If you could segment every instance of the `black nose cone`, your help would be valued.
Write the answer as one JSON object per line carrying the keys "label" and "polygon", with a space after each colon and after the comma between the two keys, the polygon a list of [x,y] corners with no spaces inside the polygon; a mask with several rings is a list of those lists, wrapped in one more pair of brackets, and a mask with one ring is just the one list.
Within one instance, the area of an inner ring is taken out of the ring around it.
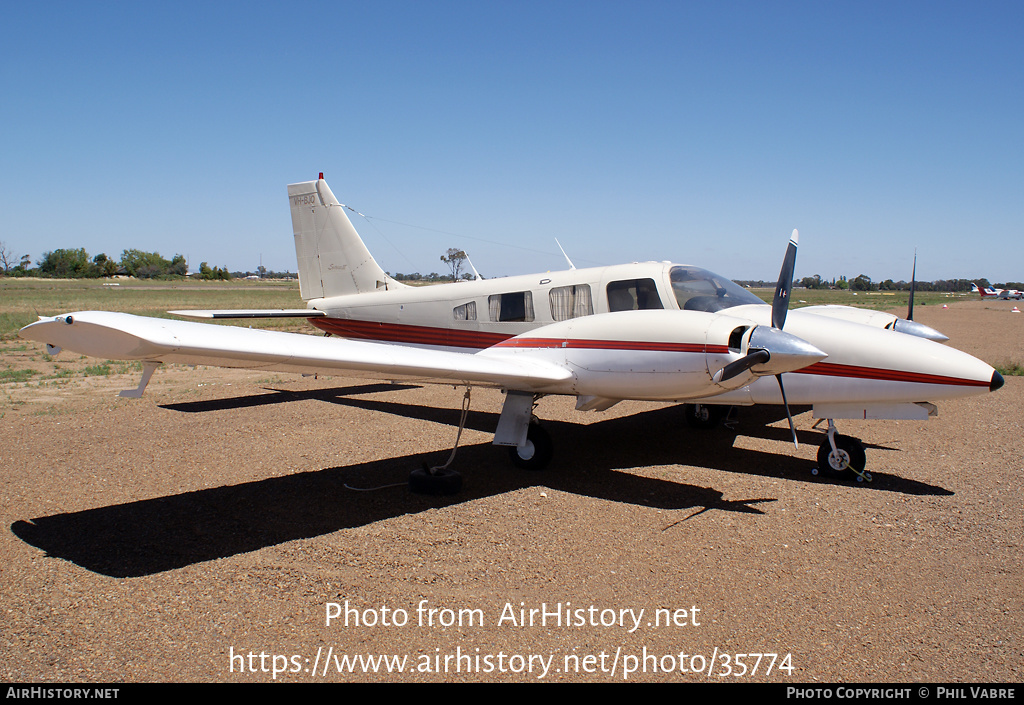
{"label": "black nose cone", "polygon": [[990,391],[996,391],[1004,385],[1004,380],[1002,376],[998,371],[994,371],[992,377],[990,384]]}

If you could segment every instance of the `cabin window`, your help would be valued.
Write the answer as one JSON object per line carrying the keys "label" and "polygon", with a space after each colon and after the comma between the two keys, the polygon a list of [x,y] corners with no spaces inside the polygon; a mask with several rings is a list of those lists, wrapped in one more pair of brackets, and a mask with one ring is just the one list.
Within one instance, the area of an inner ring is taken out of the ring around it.
{"label": "cabin window", "polygon": [[586,284],[578,285],[552,288],[549,293],[550,310],[554,321],[561,321],[594,314],[590,286]]}
{"label": "cabin window", "polygon": [[468,302],[468,303],[458,306],[453,309],[453,318],[457,321],[477,321],[476,302]]}
{"label": "cabin window", "polygon": [[607,287],[609,310],[613,312],[617,311],[634,310],[660,309],[664,308],[657,291],[654,280],[649,278],[620,281],[609,283]]}
{"label": "cabin window", "polygon": [[488,297],[490,320],[501,322],[528,322],[534,320],[534,311],[531,291],[493,295]]}

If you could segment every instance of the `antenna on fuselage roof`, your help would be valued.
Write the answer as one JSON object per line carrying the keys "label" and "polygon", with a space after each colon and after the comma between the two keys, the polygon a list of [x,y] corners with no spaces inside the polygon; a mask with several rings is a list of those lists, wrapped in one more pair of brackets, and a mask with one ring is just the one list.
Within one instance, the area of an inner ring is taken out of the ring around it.
{"label": "antenna on fuselage roof", "polygon": [[483,278],[477,271],[467,253],[466,256],[466,260],[470,267],[473,272],[475,280],[483,280]]}
{"label": "antenna on fuselage roof", "polygon": [[571,270],[577,269],[566,253],[564,249],[556,238],[555,239],[556,243],[568,263]]}

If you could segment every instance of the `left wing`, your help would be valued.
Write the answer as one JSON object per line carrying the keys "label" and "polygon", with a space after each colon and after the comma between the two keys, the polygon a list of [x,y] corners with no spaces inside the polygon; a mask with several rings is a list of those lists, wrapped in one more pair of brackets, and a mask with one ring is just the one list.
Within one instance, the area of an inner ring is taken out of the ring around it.
{"label": "left wing", "polygon": [[151,369],[161,362],[302,373],[339,374],[387,379],[401,379],[540,391],[571,379],[573,374],[564,367],[547,361],[523,358],[507,358],[406,347],[379,343],[144,317],[114,312],[88,311],[43,318],[21,329],[20,336],[45,343],[49,346],[100,358],[143,361]]}

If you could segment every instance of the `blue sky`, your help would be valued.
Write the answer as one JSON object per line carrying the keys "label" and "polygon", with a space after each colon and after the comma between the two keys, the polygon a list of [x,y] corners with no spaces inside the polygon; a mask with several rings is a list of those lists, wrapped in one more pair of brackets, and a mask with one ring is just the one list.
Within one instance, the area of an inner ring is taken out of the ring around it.
{"label": "blue sky", "polygon": [[4,3],[0,35],[0,242],[36,261],[49,249],[84,246],[91,255],[137,248],[238,269],[296,270],[285,184],[325,176],[338,199],[370,217],[352,219],[383,267],[391,272],[444,271],[439,259],[448,247],[463,247],[484,276],[563,268],[555,237],[579,266],[654,259],[698,264],[736,279],[776,278],[791,229],[802,232],[796,276],[908,278],[915,247],[922,279],[987,276],[991,281],[1023,280],[1024,168],[1024,4],[1017,2],[429,2],[351,3]]}

